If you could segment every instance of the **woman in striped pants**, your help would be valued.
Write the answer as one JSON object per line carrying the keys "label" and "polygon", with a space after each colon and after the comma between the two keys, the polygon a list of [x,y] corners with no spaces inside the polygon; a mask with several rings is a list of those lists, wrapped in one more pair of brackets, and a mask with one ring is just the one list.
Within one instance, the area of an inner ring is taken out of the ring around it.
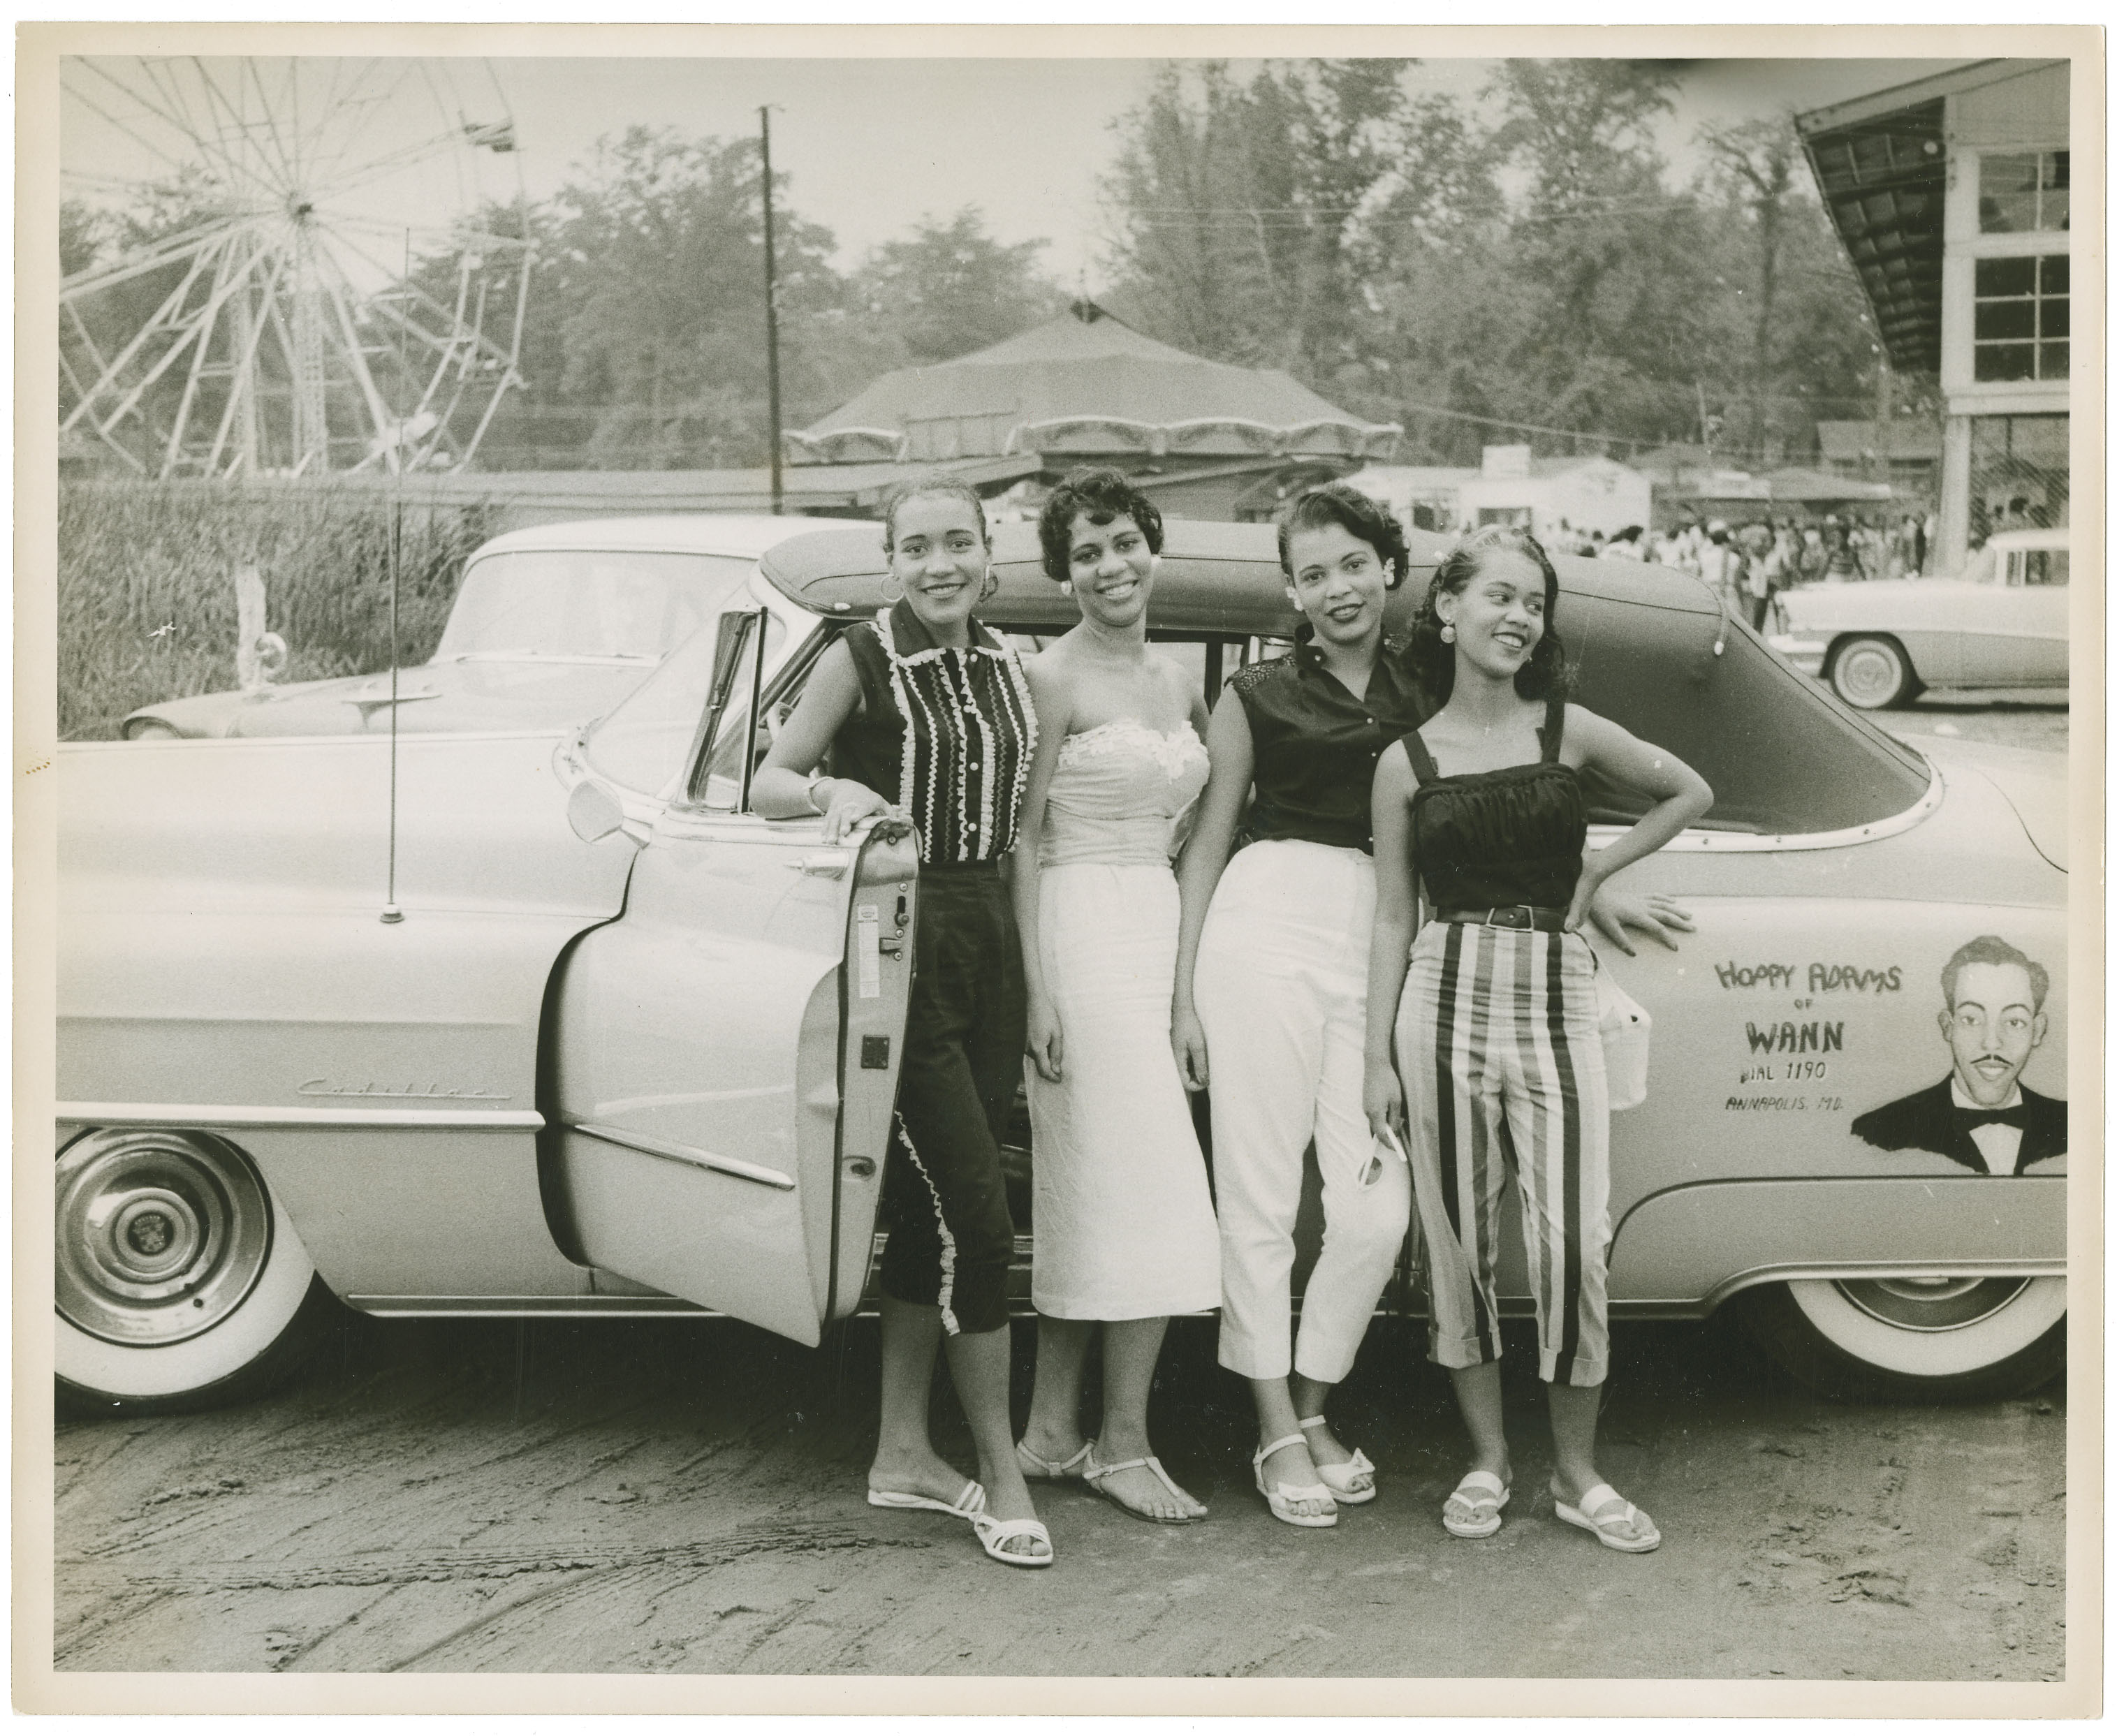
{"label": "woman in striped pants", "polygon": [[[1565,698],[1567,670],[1555,628],[1557,577],[1542,547],[1525,532],[1505,527],[1475,534],[1441,561],[1413,629],[1413,653],[1441,709],[1381,756],[1372,792],[1377,890],[1367,1026],[1366,1109],[1375,1130],[1407,1133],[1417,1210],[1430,1252],[1432,1359],[1449,1369],[1471,1439],[1474,1462],[1443,1507],[1443,1526],[1458,1537],[1496,1532],[1511,1490],[1501,1411],[1495,1269],[1502,1193],[1511,1178],[1519,1194],[1555,1448],[1552,1490],[1559,1517],[1621,1552],[1645,1552],[1661,1540],[1652,1522],[1603,1481],[1594,1467],[1595,1424],[1607,1365],[1608,1103],[1597,1021],[1594,954],[1580,930],[1596,889],[1617,870],[1658,849],[1710,808],[1712,791],[1690,767]],[[1587,824],[1578,775],[1584,767],[1651,796],[1655,805],[1616,843],[1584,859]],[[1421,882],[1432,916],[1412,939]]]}

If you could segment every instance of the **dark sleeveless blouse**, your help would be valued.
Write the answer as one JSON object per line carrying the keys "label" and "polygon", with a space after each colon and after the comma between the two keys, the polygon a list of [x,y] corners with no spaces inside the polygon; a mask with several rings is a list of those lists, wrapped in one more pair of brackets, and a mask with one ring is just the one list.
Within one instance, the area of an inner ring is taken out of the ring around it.
{"label": "dark sleeveless blouse", "polygon": [[1443,776],[1417,730],[1403,738],[1419,781],[1412,799],[1411,822],[1414,856],[1431,908],[1439,913],[1525,905],[1560,909],[1570,906],[1580,873],[1587,831],[1585,806],[1576,772],[1560,761],[1565,703],[1554,698],[1547,706],[1539,761],[1480,772]]}
{"label": "dark sleeveless blouse", "polygon": [[994,864],[1013,846],[1037,731],[1026,676],[1015,652],[973,620],[968,650],[939,647],[909,605],[900,601],[875,622],[858,624],[845,636],[861,687],[861,702],[834,738],[831,759],[833,775],[854,779],[907,810],[918,836],[921,863],[932,868]]}

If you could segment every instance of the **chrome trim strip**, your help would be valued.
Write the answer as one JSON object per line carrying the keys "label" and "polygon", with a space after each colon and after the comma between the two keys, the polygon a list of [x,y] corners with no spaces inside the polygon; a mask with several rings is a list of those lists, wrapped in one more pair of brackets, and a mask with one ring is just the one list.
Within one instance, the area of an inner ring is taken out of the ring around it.
{"label": "chrome trim strip", "polygon": [[283,1128],[416,1128],[502,1132],[536,1132],[545,1126],[543,1117],[535,1111],[333,1109],[214,1105],[62,1102],[54,1106],[56,1121],[101,1126]]}
{"label": "chrome trim strip", "polygon": [[581,1318],[614,1315],[633,1318],[726,1318],[720,1312],[671,1296],[660,1297],[588,1294],[547,1297],[418,1296],[348,1294],[342,1298],[350,1306],[370,1315],[397,1317],[506,1317]]}
{"label": "chrome trim strip", "polygon": [[2068,1272],[2064,1258],[1972,1257],[1941,1261],[1784,1262],[1751,1268],[1724,1278],[1697,1302],[1684,1304],[1707,1313],[1739,1292],[1765,1283],[1798,1280],[1852,1280],[1883,1278],[2064,1278]]}
{"label": "chrome trim strip", "polygon": [[784,1190],[793,1190],[796,1185],[794,1179],[777,1169],[599,1124],[569,1122],[570,1130],[601,1141],[643,1154],[722,1173]]}
{"label": "chrome trim strip", "polygon": [[[1839,848],[1875,841],[1908,831],[1939,808],[1946,790],[1940,768],[1926,760],[1932,776],[1924,797],[1903,812],[1865,826],[1815,833],[1774,835],[1716,831],[1699,827],[1688,829],[1663,847],[1663,852],[1727,854],[1796,851]],[[1596,823],[1588,828],[1591,844],[1600,849],[1627,831],[1626,827]]]}

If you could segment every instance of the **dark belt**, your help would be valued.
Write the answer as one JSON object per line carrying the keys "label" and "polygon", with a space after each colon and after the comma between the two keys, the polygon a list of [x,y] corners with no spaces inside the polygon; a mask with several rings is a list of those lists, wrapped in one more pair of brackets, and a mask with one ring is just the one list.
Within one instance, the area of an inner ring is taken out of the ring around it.
{"label": "dark belt", "polygon": [[1567,911],[1560,909],[1516,905],[1509,906],[1440,913],[1435,919],[1441,923],[1485,925],[1511,929],[1563,932]]}

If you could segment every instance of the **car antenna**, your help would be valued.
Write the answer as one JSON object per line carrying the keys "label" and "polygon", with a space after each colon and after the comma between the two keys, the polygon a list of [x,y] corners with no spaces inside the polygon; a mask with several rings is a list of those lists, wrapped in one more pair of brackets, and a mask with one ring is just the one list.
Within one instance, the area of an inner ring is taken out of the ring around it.
{"label": "car antenna", "polygon": [[[401,410],[387,455],[395,481],[391,490],[388,559],[390,587],[389,628],[390,654],[389,793],[386,893],[380,919],[385,924],[400,923],[404,915],[396,900],[395,880],[397,844],[399,699],[399,609],[404,492],[403,475],[404,419]],[[398,320],[397,339],[399,370],[397,388],[401,395],[405,385],[404,321]],[[411,233],[408,226],[404,233],[404,268],[401,287],[408,291],[411,267]]]}

